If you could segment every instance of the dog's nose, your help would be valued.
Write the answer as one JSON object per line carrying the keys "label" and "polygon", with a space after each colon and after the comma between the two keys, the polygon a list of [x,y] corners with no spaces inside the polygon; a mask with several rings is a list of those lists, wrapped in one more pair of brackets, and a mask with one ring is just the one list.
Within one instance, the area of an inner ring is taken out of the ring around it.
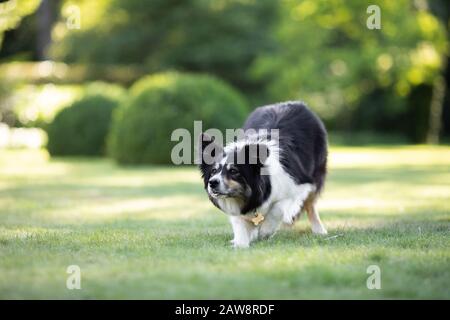
{"label": "dog's nose", "polygon": [[217,179],[213,179],[209,181],[209,184],[210,188],[214,189],[217,188],[218,184],[219,186],[219,181]]}

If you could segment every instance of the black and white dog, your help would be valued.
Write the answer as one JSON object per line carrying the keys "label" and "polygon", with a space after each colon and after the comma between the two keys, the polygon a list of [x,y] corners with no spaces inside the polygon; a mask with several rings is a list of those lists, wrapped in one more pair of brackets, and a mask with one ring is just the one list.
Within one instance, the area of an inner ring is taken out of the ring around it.
{"label": "black and white dog", "polygon": [[[322,224],[316,206],[318,196],[324,185],[327,162],[327,134],[324,126],[320,119],[302,103],[293,101],[259,107],[248,117],[243,127],[245,134],[244,138],[222,147],[206,134],[202,134],[200,147],[201,157],[200,169],[204,180],[204,186],[212,203],[229,215],[235,238],[231,241],[234,247],[248,247],[252,241],[270,237],[278,230],[282,223],[292,225],[302,212],[306,211],[314,234],[327,234],[326,230]],[[277,140],[269,134],[261,136],[260,131],[274,130],[278,132]],[[205,162],[207,154],[214,160]]]}

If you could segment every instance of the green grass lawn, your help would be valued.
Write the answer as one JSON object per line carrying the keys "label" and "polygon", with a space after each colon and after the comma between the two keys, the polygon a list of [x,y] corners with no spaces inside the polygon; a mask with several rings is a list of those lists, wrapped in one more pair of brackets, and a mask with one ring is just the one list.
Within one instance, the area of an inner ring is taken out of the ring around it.
{"label": "green grass lawn", "polygon": [[[203,191],[199,174],[194,167],[157,167],[119,168],[107,159],[50,159],[45,151],[0,151],[0,298],[184,298],[262,298],[273,299],[324,298],[450,298],[450,147],[392,147],[336,147],[331,150],[329,177],[320,205],[322,219],[330,234],[325,237],[312,235],[305,217],[293,228],[282,230],[271,240],[257,243],[247,250],[235,250],[230,247],[231,228],[225,215],[211,205]],[[66,289],[67,268],[70,264],[81,267],[81,290]],[[381,270],[381,290],[370,290],[366,288],[367,268],[377,264]]]}

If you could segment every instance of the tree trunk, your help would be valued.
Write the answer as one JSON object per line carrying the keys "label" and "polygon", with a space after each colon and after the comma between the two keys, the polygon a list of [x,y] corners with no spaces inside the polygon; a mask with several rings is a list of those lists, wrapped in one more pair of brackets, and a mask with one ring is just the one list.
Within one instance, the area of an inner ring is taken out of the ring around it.
{"label": "tree trunk", "polygon": [[49,47],[51,43],[51,32],[53,24],[55,20],[55,14],[54,10],[56,6],[50,2],[53,0],[42,0],[40,5],[37,11],[37,48],[36,48],[38,60],[49,60],[48,51]]}
{"label": "tree trunk", "polygon": [[440,75],[440,76],[435,79],[433,86],[433,92],[431,101],[430,106],[429,123],[427,137],[426,142],[429,144],[438,144],[442,125],[442,116],[446,85],[444,77]]}

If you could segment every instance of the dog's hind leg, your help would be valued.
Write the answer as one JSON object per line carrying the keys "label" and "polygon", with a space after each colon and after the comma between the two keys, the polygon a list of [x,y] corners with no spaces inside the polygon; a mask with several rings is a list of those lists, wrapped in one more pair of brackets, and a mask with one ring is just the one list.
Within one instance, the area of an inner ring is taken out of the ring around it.
{"label": "dog's hind leg", "polygon": [[315,234],[319,234],[324,235],[328,234],[326,229],[323,225],[320,219],[319,213],[317,209],[316,202],[314,198],[312,198],[307,200],[310,200],[305,202],[305,209],[307,213],[308,218],[311,224],[312,232]]}
{"label": "dog's hind leg", "polygon": [[293,225],[298,218],[299,218],[303,208],[305,207],[305,203],[310,199],[311,195],[314,193],[315,187],[307,182],[306,184],[302,184],[298,186],[296,190],[297,196],[295,199],[289,198],[278,202],[278,205],[283,213],[283,222],[287,225]]}

